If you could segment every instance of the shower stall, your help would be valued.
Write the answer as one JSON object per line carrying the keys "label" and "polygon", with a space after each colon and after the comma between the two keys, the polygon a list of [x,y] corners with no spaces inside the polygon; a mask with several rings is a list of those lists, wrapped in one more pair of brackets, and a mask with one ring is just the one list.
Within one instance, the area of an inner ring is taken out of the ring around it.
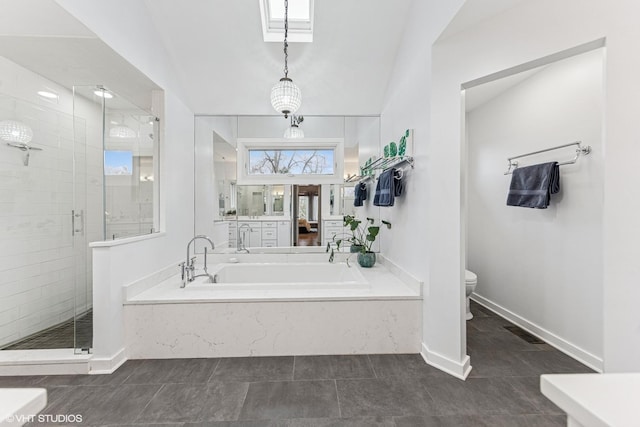
{"label": "shower stall", "polygon": [[124,98],[99,86],[77,86],[69,90],[47,80],[47,90],[34,95],[32,81],[42,85],[42,78],[0,56],[0,72],[20,76],[19,85],[0,87],[0,350],[74,349],[76,353],[90,353],[92,345],[92,276],[90,242],[108,240],[155,232],[158,228],[158,119],[149,112],[135,106]]}

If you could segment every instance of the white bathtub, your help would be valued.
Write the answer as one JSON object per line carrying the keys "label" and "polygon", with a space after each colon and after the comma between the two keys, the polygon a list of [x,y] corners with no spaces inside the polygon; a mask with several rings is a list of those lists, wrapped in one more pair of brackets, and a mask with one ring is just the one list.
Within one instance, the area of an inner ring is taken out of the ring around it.
{"label": "white bathtub", "polygon": [[209,269],[209,274],[216,277],[216,283],[209,283],[208,277],[199,277],[194,281],[186,285],[185,290],[189,291],[218,289],[223,290],[241,289],[248,290],[281,289],[363,289],[371,286],[356,266],[350,267],[342,263],[331,264],[325,261],[320,263],[306,262],[293,263],[289,262],[271,263],[226,263],[218,264]]}

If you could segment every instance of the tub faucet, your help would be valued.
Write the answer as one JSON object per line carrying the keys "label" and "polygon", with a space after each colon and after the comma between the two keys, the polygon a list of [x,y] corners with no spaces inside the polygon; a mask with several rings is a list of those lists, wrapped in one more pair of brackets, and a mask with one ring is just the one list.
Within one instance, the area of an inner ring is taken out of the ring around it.
{"label": "tub faucet", "polygon": [[[199,239],[207,240],[211,246],[211,249],[214,250],[215,248],[214,244],[210,238],[204,235],[197,235],[192,239],[191,239],[187,245],[187,257],[185,262],[178,264],[181,268],[181,280],[182,278],[181,288],[184,288],[188,282],[191,282],[197,277],[204,275],[211,277],[207,271],[207,249],[205,246],[204,259],[204,270],[205,274],[197,275],[195,273],[195,265],[194,265],[196,257],[190,257],[190,247],[192,243]],[[194,244],[194,253],[195,251],[195,242]]]}
{"label": "tub faucet", "polygon": [[238,228],[238,240],[237,238],[238,243],[237,248],[237,253],[242,252],[250,253],[248,249],[246,248],[245,241],[246,233],[251,231],[251,227],[247,224],[241,224]]}

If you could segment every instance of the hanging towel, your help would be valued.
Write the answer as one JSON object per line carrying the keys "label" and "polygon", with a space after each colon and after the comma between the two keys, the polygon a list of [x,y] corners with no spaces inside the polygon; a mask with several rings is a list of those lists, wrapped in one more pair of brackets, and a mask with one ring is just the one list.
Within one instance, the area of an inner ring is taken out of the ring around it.
{"label": "hanging towel", "polygon": [[558,193],[560,188],[559,171],[559,166],[557,162],[550,162],[541,164],[518,168],[513,171],[507,202],[507,206],[517,206],[543,209],[547,208],[550,202],[551,194]]}
{"label": "hanging towel", "polygon": [[396,197],[401,196],[404,190],[404,177],[403,179],[404,174],[402,172],[398,174],[399,170],[394,171],[394,196]]}
{"label": "hanging towel", "polygon": [[354,191],[354,206],[358,207],[363,206],[363,201],[368,199],[367,198],[367,187],[366,183],[362,182],[355,184]]}
{"label": "hanging towel", "polygon": [[395,168],[391,168],[384,171],[380,174],[376,188],[373,205],[377,206],[394,206],[395,191],[396,191],[394,186]]}

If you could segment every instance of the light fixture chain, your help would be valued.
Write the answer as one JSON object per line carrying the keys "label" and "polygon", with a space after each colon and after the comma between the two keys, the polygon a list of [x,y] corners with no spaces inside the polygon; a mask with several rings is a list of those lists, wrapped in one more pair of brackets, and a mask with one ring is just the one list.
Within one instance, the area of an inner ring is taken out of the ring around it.
{"label": "light fixture chain", "polygon": [[287,40],[288,32],[288,0],[284,0],[285,9],[284,18],[284,53],[285,57],[284,66],[284,73],[286,79],[288,76],[288,44]]}

